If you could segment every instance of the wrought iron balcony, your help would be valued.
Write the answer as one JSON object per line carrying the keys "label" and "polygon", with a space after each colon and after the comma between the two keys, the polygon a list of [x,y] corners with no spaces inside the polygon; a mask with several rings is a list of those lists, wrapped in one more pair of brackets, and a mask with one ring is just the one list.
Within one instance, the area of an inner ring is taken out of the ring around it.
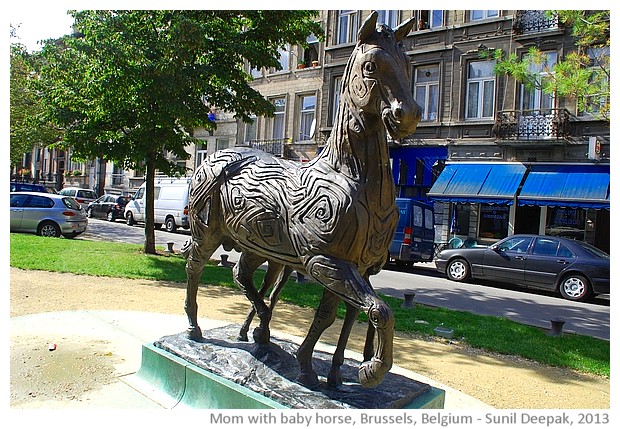
{"label": "wrought iron balcony", "polygon": [[570,135],[569,112],[565,109],[541,109],[537,110],[520,110],[502,111],[498,112],[493,130],[496,137],[501,140],[537,140],[564,139]]}
{"label": "wrought iron balcony", "polygon": [[514,34],[532,34],[550,30],[554,30],[559,28],[558,13],[554,13],[551,17],[547,16],[546,11],[540,10],[526,10],[524,11],[517,11],[513,21],[513,30]]}
{"label": "wrought iron balcony", "polygon": [[289,139],[286,138],[282,139],[277,139],[255,140],[250,140],[248,143],[250,147],[258,149],[276,156],[282,157],[284,154],[284,148],[286,143],[289,142]]}

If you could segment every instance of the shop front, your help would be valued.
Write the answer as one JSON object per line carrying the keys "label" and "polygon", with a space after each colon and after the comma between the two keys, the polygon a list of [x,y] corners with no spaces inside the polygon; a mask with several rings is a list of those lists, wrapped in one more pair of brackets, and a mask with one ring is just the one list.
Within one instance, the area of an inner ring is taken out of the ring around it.
{"label": "shop front", "polygon": [[447,163],[428,194],[429,198],[435,202],[435,211],[444,213],[443,218],[450,220],[441,230],[439,241],[446,243],[455,238],[467,243],[476,243],[487,244],[513,233],[514,219],[516,215],[515,206],[516,195],[527,169],[522,163],[463,163]]}
{"label": "shop front", "polygon": [[435,203],[435,210],[443,212],[444,223],[439,241],[446,243],[457,236],[462,242],[488,244],[512,234],[523,233],[563,236],[585,241],[609,253],[610,219],[609,189],[610,185],[609,165],[587,164],[531,164],[527,166],[521,163],[451,163],[446,166],[429,192],[429,196]]}
{"label": "shop front", "polygon": [[515,228],[516,233],[529,231],[535,229],[534,233],[561,236],[585,241],[608,253],[610,249],[610,164],[532,164],[529,169],[517,198],[517,216]]}

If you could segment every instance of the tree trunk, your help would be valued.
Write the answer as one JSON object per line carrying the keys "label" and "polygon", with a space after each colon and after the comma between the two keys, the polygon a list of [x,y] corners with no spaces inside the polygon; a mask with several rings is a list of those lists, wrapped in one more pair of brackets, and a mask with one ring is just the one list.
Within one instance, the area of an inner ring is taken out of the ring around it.
{"label": "tree trunk", "polygon": [[99,169],[97,181],[97,187],[96,191],[98,196],[102,196],[104,194],[105,190],[105,183],[106,171],[107,161],[103,157],[99,157]]}
{"label": "tree trunk", "polygon": [[146,162],[146,196],[145,219],[145,233],[144,254],[156,254],[155,243],[154,216],[154,188],[155,168],[154,164],[155,154],[150,152]]}

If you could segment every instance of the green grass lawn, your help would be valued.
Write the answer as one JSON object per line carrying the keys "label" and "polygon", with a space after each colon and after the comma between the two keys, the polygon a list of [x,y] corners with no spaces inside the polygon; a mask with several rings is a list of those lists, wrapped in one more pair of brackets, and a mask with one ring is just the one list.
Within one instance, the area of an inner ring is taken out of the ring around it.
{"label": "green grass lawn", "polygon": [[[503,354],[520,356],[550,365],[575,369],[579,371],[609,377],[610,371],[610,342],[586,336],[566,333],[561,336],[549,336],[544,330],[498,317],[476,315],[471,313],[417,304],[415,309],[402,308],[403,299],[380,295],[391,307],[395,315],[396,330],[424,336],[432,336],[434,328],[442,324],[454,329],[455,339],[474,347]],[[113,277],[136,278],[180,282],[185,282],[185,260],[179,256],[147,255],[142,252],[142,246],[131,244],[55,238],[46,238],[24,234],[10,234],[10,266],[23,269],[53,271]],[[291,280],[282,293],[281,299],[296,305],[313,308],[317,306],[323,289],[320,285],[309,282],[299,284]],[[229,268],[216,267],[215,263],[206,267],[202,276],[204,283],[235,288]],[[264,273],[258,269],[254,283],[260,284]],[[344,316],[344,306],[340,306],[339,316]],[[366,320],[362,313],[360,320]]]}

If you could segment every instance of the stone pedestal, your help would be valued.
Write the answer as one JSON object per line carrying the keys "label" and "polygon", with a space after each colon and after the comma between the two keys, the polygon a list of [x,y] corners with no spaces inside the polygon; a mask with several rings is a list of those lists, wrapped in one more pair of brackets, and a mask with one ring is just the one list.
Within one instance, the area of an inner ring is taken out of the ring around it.
{"label": "stone pedestal", "polygon": [[357,377],[359,362],[351,359],[346,359],[341,369],[343,384],[335,388],[328,386],[325,379],[331,364],[332,354],[316,351],[313,356],[313,364],[321,382],[317,389],[311,390],[296,382],[299,372],[299,367],[295,357],[298,345],[290,341],[278,338],[272,334],[270,345],[260,345],[250,342],[241,342],[236,340],[240,328],[237,324],[204,331],[202,340],[198,342],[187,339],[184,333],[163,337],[150,345],[143,346],[143,357],[141,369],[136,375],[155,389],[161,391],[174,402],[198,408],[274,408],[329,409],[355,408],[362,409],[415,408],[443,408],[445,392],[399,374],[388,373],[382,383],[374,388],[363,388],[359,383]]}

